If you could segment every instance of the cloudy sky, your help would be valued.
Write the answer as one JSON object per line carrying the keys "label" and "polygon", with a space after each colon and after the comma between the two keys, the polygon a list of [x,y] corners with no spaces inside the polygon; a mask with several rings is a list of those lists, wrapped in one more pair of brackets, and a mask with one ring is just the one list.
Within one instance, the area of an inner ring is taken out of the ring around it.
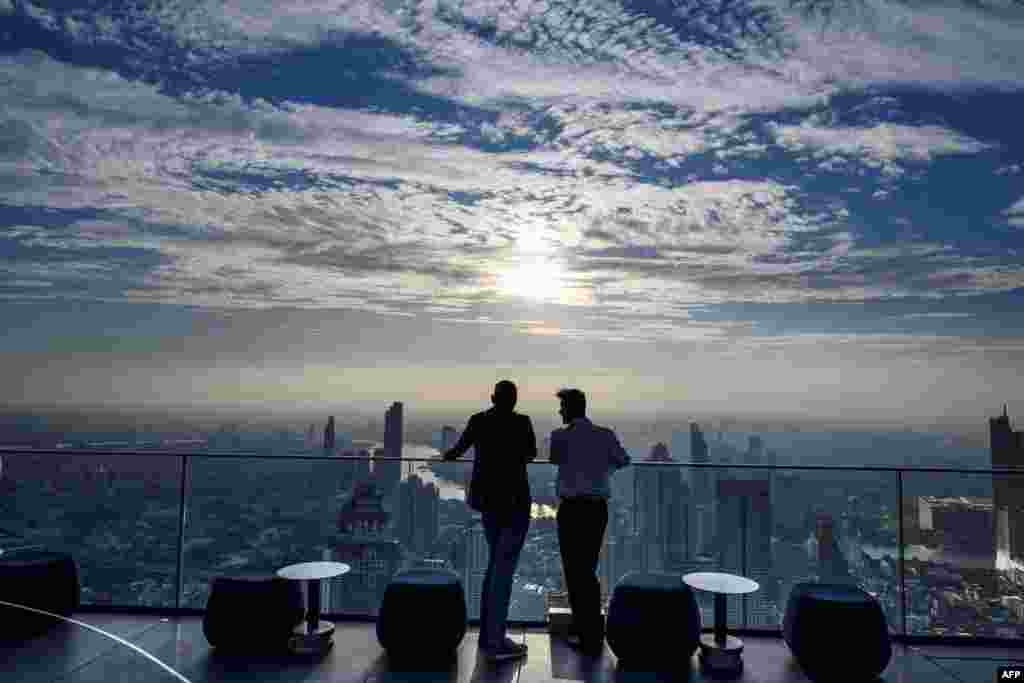
{"label": "cloudy sky", "polygon": [[0,366],[3,405],[244,406],[286,410],[382,409],[393,399],[419,415],[483,407],[493,382],[506,376],[520,383],[522,410],[554,412],[552,392],[570,384],[589,392],[593,413],[767,414],[896,419],[983,417],[1024,398],[1024,126],[1024,3],[1014,0],[928,1],[911,0],[303,0],[0,1]]}

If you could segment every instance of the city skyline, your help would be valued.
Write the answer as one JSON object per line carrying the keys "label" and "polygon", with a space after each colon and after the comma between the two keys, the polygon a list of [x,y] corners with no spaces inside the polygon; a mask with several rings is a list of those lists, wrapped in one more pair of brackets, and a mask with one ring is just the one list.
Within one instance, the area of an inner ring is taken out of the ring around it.
{"label": "city skyline", "polygon": [[785,419],[982,424],[995,407],[1014,400],[1024,356],[1024,133],[1012,112],[1024,110],[1024,4],[954,1],[924,8],[903,0],[636,3],[618,0],[492,3],[310,2],[293,6],[142,1],[125,13],[112,1],[51,3],[0,0],[0,297],[2,406],[324,414],[374,413],[383,401],[401,400],[410,414],[456,416],[479,410],[500,378],[516,381],[524,413],[547,412],[561,386],[582,387],[595,414],[624,417],[772,414]]}
{"label": "city skyline", "polygon": [[[267,570],[311,553],[325,560],[342,560],[352,567],[346,581],[322,589],[322,603],[335,613],[375,615],[389,580],[401,566],[452,567],[464,581],[470,617],[474,617],[487,556],[478,514],[446,490],[460,486],[457,464],[422,458],[423,446],[406,441],[403,402],[393,402],[384,409],[384,442],[354,440],[326,417],[322,443],[307,442],[316,427],[266,435],[270,448],[285,457],[288,443],[311,454],[357,452],[361,459],[308,458],[207,458],[195,453],[187,470],[174,454],[149,460],[115,452],[17,452],[0,471],[0,525],[27,539],[46,537],[72,547],[88,570],[83,596],[88,603],[166,605],[178,589],[184,605],[200,605],[208,595],[210,579],[222,571]],[[782,434],[723,433],[692,423],[672,434],[672,449],[660,440],[612,479],[608,526],[597,569],[604,601],[619,578],[632,571],[729,571],[751,576],[761,584],[756,596],[729,604],[728,621],[757,628],[778,628],[791,586],[805,580],[852,583],[876,595],[896,633],[904,615],[909,633],[1018,637],[1024,632],[1024,540],[1017,484],[1009,474],[953,475],[907,471],[899,481],[891,472],[789,469],[779,461]],[[565,586],[559,571],[554,509],[554,467],[538,464],[529,469],[535,507],[514,584],[511,613],[530,620],[540,620]],[[1024,436],[1005,411],[989,418],[991,464],[999,468],[1024,466]],[[238,448],[237,426],[225,425],[212,438]],[[438,423],[435,438],[440,442],[457,438],[458,429]],[[908,595],[893,586],[900,552],[907,568],[897,576]],[[732,468],[743,463],[771,464],[779,469],[756,470]],[[421,462],[380,461],[397,452]],[[863,452],[885,448],[874,434]],[[175,583],[175,558],[181,558],[182,581]],[[686,460],[717,466],[710,469],[685,467]],[[173,539],[184,544],[177,554]]]}

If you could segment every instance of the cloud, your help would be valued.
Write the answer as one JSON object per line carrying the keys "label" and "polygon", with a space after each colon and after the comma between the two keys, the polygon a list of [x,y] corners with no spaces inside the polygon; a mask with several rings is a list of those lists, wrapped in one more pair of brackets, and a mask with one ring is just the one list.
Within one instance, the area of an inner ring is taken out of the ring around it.
{"label": "cloud", "polygon": [[926,163],[943,156],[978,154],[992,146],[941,126],[927,125],[912,126],[880,122],[871,127],[823,126],[819,117],[813,116],[796,125],[786,125],[770,122],[767,126],[777,144],[794,153],[809,153],[821,161],[818,167],[825,171],[845,170],[847,162],[853,161],[878,170],[884,177],[897,178],[905,172],[903,163]]}
{"label": "cloud", "polygon": [[1019,89],[1024,81],[1024,66],[1019,59],[1019,37],[1024,27],[1024,17],[1016,6],[966,2],[947,2],[930,5],[925,13],[917,4],[892,0],[865,0],[850,3],[776,0],[769,4],[777,9],[785,28],[783,32],[795,45],[783,67],[797,78],[827,80],[851,89],[879,84],[910,84],[946,91],[970,90],[982,86]]}
{"label": "cloud", "polygon": [[947,312],[934,311],[930,312],[924,312],[905,314],[901,316],[894,316],[899,318],[908,320],[923,319],[943,319],[966,318],[972,317],[975,314],[964,312]]}
{"label": "cloud", "polygon": [[[138,7],[122,16],[100,2],[93,13],[33,7],[31,20],[77,45],[116,45],[119,61],[150,64],[155,71],[75,66],[37,51],[0,57],[0,200],[10,205],[103,211],[99,218],[70,217],[60,226],[37,224],[6,240],[44,255],[11,276],[11,282],[41,281],[103,259],[114,248],[146,253],[145,268],[113,273],[124,300],[220,307],[354,307],[397,315],[423,313],[467,321],[480,305],[556,304],[604,322],[591,331],[572,318],[526,328],[534,334],[663,339],[720,334],[657,322],[684,318],[691,303],[840,301],[1001,290],[1020,282],[1018,269],[906,251],[886,258],[861,250],[856,198],[838,199],[810,188],[794,170],[793,155],[805,156],[821,174],[876,168],[888,184],[883,188],[854,188],[887,198],[910,166],[979,153],[993,145],[937,123],[882,120],[899,106],[899,98],[867,96],[855,126],[803,113],[839,104],[832,96],[853,84],[889,80],[897,68],[908,78],[940,82],[939,60],[925,38],[948,39],[946,29],[926,17],[909,28],[914,38],[900,66],[844,51],[880,48],[890,59],[898,56],[893,33],[869,12],[840,24],[778,5],[773,11],[734,2],[653,7],[636,3],[424,3],[411,11],[364,3],[199,3]],[[977,82],[981,62],[999,64],[998,78],[1012,81],[1015,66],[1002,58],[1007,32],[988,19],[940,7],[940,15],[995,33],[992,53],[972,34],[960,85]],[[329,65],[342,82],[298,77]],[[817,30],[838,52],[824,56],[809,37]],[[908,15],[898,7],[873,3],[902,22]],[[618,316],[636,325],[619,329],[608,321]],[[1012,207],[1005,214],[1017,225],[1020,212]]]}
{"label": "cloud", "polygon": [[1002,212],[1007,218],[1010,225],[1024,228],[1024,196]]}

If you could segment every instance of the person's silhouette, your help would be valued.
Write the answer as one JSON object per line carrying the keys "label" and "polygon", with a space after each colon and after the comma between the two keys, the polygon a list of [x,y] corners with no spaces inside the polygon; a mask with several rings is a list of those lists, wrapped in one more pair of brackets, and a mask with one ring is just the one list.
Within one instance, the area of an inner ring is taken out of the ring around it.
{"label": "person's silhouette", "polygon": [[530,417],[514,412],[517,396],[516,385],[506,379],[495,384],[491,408],[471,416],[457,443],[443,454],[444,459],[453,460],[459,457],[471,446],[475,447],[474,465],[466,504],[482,513],[482,522],[489,549],[489,560],[482,588],[480,612],[480,648],[493,659],[507,659],[524,655],[527,647],[506,637],[506,622],[510,603],[514,572],[528,531],[532,501],[527,476],[526,463],[534,460],[537,454],[536,440]]}
{"label": "person's silhouette", "polygon": [[556,394],[561,404],[559,412],[566,427],[554,430],[550,438],[550,461],[558,465],[557,494],[560,498],[557,514],[558,537],[573,620],[572,632],[579,640],[569,640],[586,654],[597,655],[603,650],[604,622],[601,612],[599,580],[596,575],[600,552],[608,520],[608,499],[610,495],[610,472],[630,464],[630,458],[611,429],[595,425],[586,417],[586,397],[579,389],[562,389]]}

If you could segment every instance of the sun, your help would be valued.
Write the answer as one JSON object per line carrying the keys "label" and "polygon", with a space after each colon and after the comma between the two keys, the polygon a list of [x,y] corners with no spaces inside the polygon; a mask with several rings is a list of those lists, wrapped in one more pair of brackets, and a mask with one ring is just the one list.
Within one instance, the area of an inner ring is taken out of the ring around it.
{"label": "sun", "polygon": [[556,301],[561,298],[566,275],[565,270],[560,264],[547,258],[539,257],[522,262],[498,274],[497,283],[499,291],[507,295],[538,301]]}

